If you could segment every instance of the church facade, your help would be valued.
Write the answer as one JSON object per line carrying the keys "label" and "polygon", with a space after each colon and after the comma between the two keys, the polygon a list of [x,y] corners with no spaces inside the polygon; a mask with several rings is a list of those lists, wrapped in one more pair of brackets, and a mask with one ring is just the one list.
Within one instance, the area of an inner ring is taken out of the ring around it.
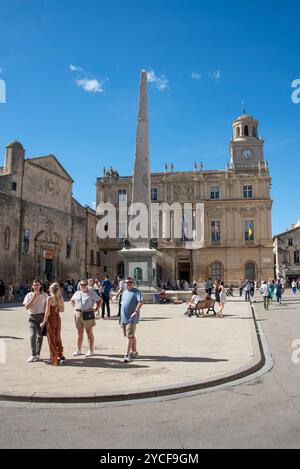
{"label": "church facade", "polygon": [[95,253],[92,257],[91,251],[99,247],[98,242],[94,248],[92,228],[96,223],[95,211],[83,206],[72,197],[73,180],[61,165],[54,155],[25,159],[25,151],[20,142],[13,142],[7,146],[4,168],[0,168],[0,278],[7,283],[11,281],[16,285],[37,278],[50,281],[57,280],[76,279],[90,274],[95,274],[98,268],[97,259],[100,263],[100,255]]}
{"label": "church facade", "polygon": [[[156,275],[158,280],[163,283],[179,280],[198,281],[210,278],[221,278],[228,284],[236,284],[242,279],[260,280],[272,278],[274,274],[273,266],[272,228],[271,221],[272,201],[270,195],[270,187],[271,181],[268,164],[264,159],[264,141],[259,136],[259,122],[251,116],[245,114],[233,121],[233,136],[230,143],[230,152],[231,164],[223,170],[204,170],[203,165],[195,165],[192,171],[176,172],[172,163],[169,169],[166,164],[163,172],[151,174],[151,203],[159,204],[190,203],[195,211],[198,203],[204,205],[204,244],[199,248],[191,248],[191,241],[197,239],[197,227],[193,218],[189,229],[190,239],[186,239],[184,231],[181,240],[174,236],[174,213],[170,218],[170,235],[167,239],[159,232],[155,241],[159,255],[159,262]],[[111,203],[117,208],[120,202],[131,204],[133,177],[120,177],[118,171],[112,169],[104,171],[103,176],[97,179],[97,206],[101,203]],[[124,241],[124,235],[119,228],[116,239],[109,238],[101,240],[101,253],[106,272],[111,275],[124,272],[124,266],[120,254]]]}

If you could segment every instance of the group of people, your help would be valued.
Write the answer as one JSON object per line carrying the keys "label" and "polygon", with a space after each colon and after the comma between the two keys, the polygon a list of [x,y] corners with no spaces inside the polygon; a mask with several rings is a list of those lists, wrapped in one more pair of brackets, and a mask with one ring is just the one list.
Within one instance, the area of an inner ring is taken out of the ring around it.
{"label": "group of people", "polygon": [[[274,299],[276,296],[276,301],[277,305],[281,305],[282,297],[285,292],[286,288],[286,284],[285,279],[281,277],[276,279],[271,279],[267,282],[268,281],[263,281],[260,288],[260,292],[263,296],[264,302],[264,306],[265,310],[269,310],[269,305],[274,303]],[[293,289],[293,282],[292,287]]]}
{"label": "group of people", "polygon": [[[64,313],[64,300],[61,285],[54,282],[49,289],[49,294],[43,291],[42,283],[37,279],[32,282],[32,289],[26,296],[23,303],[29,314],[29,320],[31,355],[27,361],[30,363],[39,361],[43,343],[43,337],[47,336],[50,354],[50,365],[57,366],[65,363],[64,349],[61,337],[61,322],[60,313]],[[77,348],[73,354],[74,358],[83,355],[82,347],[85,331],[88,339],[89,348],[85,356],[90,357],[94,356],[94,348],[95,340],[93,329],[96,325],[96,316],[105,300],[99,294],[100,292],[85,279],[78,283],[78,288],[70,298],[70,302],[74,309],[74,316],[77,333]],[[127,341],[124,362],[128,362],[139,357],[136,338],[136,327],[139,322],[140,312],[144,302],[141,292],[135,287],[133,279],[129,277],[125,280],[121,279],[119,283],[123,280],[122,291],[118,291],[120,310],[120,324]]]}
{"label": "group of people", "polygon": [[14,299],[14,288],[12,283],[10,282],[7,288],[5,284],[1,279],[0,281],[0,303],[4,303],[5,299],[5,295],[7,295],[7,299],[9,303],[12,303]]}
{"label": "group of people", "polygon": [[200,305],[204,305],[212,299],[212,292],[214,288],[215,300],[218,305],[219,309],[216,315],[217,317],[224,318],[224,311],[225,305],[227,301],[227,296],[224,283],[219,278],[213,283],[210,278],[208,283],[207,281],[205,285],[205,290],[206,296],[200,294],[197,289],[193,289],[191,300],[187,303],[188,308],[187,313],[190,317],[200,306],[200,316],[204,316],[203,308],[202,310]]}

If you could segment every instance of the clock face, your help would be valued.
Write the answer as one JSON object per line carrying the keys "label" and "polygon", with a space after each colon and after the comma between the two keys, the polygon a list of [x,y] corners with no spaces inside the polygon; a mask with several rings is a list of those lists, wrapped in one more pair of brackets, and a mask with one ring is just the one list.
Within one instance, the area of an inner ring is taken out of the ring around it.
{"label": "clock face", "polygon": [[248,159],[249,157],[250,159],[253,155],[253,154],[252,150],[248,149],[243,152],[243,156]]}

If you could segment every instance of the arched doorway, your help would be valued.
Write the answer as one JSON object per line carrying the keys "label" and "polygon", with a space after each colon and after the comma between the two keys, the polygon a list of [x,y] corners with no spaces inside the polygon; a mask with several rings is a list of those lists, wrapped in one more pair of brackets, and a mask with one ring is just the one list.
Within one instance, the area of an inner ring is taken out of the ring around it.
{"label": "arched doorway", "polygon": [[40,231],[35,238],[35,277],[39,278],[43,281],[51,282],[59,278],[60,272],[60,254],[62,247],[62,241],[59,235],[51,231]]}
{"label": "arched doorway", "polygon": [[255,281],[257,277],[257,272],[256,265],[255,263],[250,261],[245,264],[245,279]]}

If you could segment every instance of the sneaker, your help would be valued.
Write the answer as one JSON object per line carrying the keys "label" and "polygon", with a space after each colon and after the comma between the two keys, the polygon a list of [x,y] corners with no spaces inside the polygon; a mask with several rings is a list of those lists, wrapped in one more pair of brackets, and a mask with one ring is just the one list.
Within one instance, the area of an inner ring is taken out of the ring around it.
{"label": "sneaker", "polygon": [[64,357],[60,357],[59,362],[60,364],[64,364],[66,360],[67,359],[63,356]]}
{"label": "sneaker", "polygon": [[95,355],[94,351],[89,350],[86,354],[85,356],[87,357],[91,357]]}
{"label": "sneaker", "polygon": [[37,361],[37,357],[36,356],[32,356],[27,360],[27,364],[28,363],[36,362]]}
{"label": "sneaker", "polygon": [[83,355],[83,354],[80,350],[76,350],[73,354],[74,357]]}
{"label": "sneaker", "polygon": [[137,352],[133,352],[129,354],[130,359],[139,359],[140,357],[139,353]]}
{"label": "sneaker", "polygon": [[124,363],[129,363],[130,361],[130,356],[127,354],[125,354],[124,357]]}
{"label": "sneaker", "polygon": [[39,355],[36,356],[36,361],[40,361],[41,360]]}

